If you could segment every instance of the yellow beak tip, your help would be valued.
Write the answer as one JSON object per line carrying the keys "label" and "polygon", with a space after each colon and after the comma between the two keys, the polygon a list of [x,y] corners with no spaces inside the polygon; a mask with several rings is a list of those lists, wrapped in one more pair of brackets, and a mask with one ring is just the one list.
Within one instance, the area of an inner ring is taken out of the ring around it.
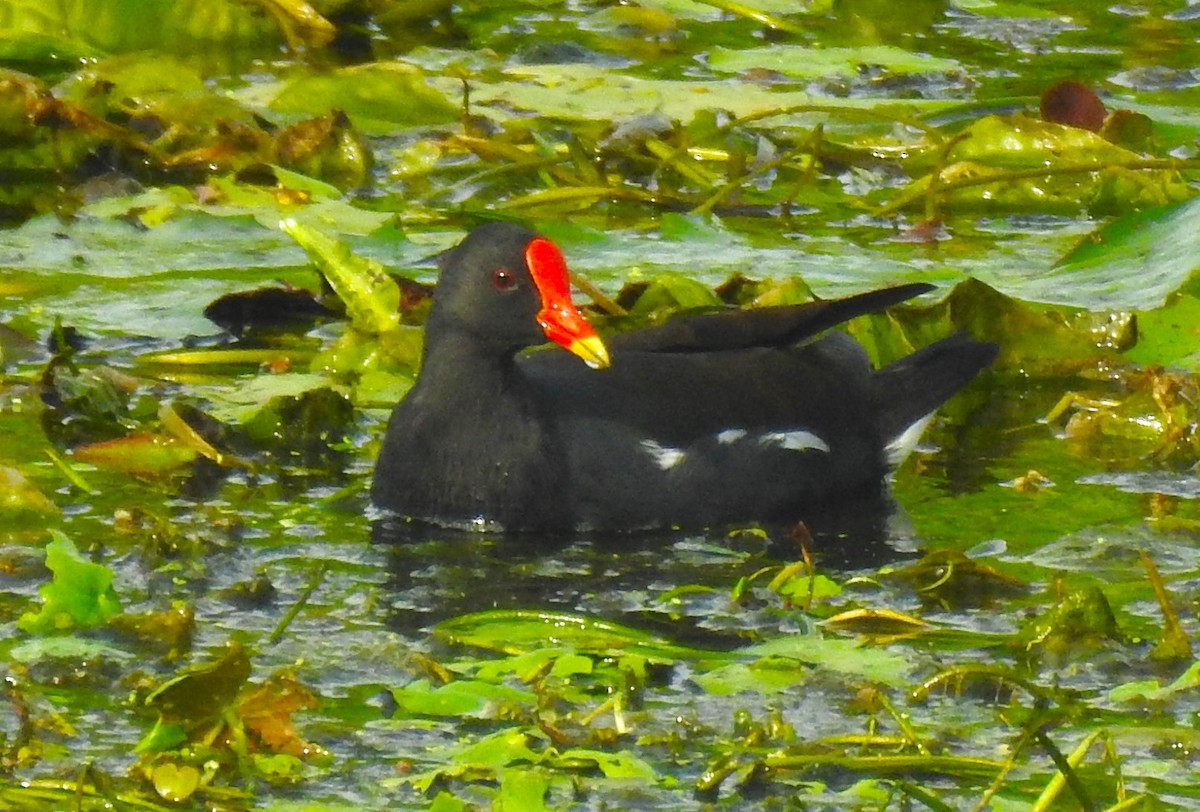
{"label": "yellow beak tip", "polygon": [[595,335],[575,340],[568,348],[571,352],[579,357],[592,369],[600,369],[607,368],[611,362],[607,348],[601,339]]}

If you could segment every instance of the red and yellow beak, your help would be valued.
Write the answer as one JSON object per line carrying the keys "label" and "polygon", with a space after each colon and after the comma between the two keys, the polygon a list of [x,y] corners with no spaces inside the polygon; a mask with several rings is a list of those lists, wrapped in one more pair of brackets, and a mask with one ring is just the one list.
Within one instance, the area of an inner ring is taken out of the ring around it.
{"label": "red and yellow beak", "polygon": [[551,241],[537,236],[526,246],[526,262],[543,305],[536,318],[548,338],[579,357],[592,369],[601,369],[611,365],[607,347],[570,299],[567,265],[561,252]]}

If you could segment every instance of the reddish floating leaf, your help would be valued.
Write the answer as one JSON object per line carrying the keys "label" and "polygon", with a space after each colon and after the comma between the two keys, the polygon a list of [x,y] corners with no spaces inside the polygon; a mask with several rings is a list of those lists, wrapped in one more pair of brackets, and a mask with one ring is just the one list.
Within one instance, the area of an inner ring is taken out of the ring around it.
{"label": "reddish floating leaf", "polygon": [[1069,80],[1055,83],[1043,93],[1040,103],[1040,115],[1043,120],[1097,132],[1103,127],[1106,116],[1106,109],[1096,93],[1082,82]]}
{"label": "reddish floating leaf", "polygon": [[172,437],[149,433],[137,433],[122,438],[77,446],[72,453],[76,459],[109,469],[125,473],[152,476],[164,475],[194,461],[197,456],[196,451]]}

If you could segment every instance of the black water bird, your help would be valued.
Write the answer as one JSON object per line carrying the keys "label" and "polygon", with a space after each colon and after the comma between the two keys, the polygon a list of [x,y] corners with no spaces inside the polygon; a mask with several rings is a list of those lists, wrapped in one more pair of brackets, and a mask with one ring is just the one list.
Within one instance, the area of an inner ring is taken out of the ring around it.
{"label": "black water bird", "polygon": [[913,440],[936,409],[994,359],[997,347],[956,333],[876,371],[859,344],[834,327],[853,317],[881,310],[933,289],[929,284],[910,284],[798,305],[680,316],[661,325],[600,338],[570,300],[566,262],[550,240],[512,224],[492,223],[478,228],[444,256],[427,324],[420,377],[392,414],[375,470],[371,497],[376,505],[405,518],[447,526],[533,533],[715,527],[741,523],[795,522],[842,502],[879,495],[896,449]]}

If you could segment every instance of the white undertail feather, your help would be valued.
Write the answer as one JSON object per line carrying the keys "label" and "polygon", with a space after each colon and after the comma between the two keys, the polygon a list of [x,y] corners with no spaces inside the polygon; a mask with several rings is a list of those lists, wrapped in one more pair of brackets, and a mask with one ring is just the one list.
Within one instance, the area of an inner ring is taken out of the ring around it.
{"label": "white undertail feather", "polygon": [[890,440],[885,447],[885,457],[887,465],[891,468],[897,468],[916,447],[921,437],[933,419],[936,412],[931,412],[912,423],[899,434]]}
{"label": "white undertail feather", "polygon": [[669,470],[682,462],[686,456],[686,452],[680,449],[664,446],[653,440],[646,439],[641,442],[642,447],[651,457],[659,468],[663,470]]}

